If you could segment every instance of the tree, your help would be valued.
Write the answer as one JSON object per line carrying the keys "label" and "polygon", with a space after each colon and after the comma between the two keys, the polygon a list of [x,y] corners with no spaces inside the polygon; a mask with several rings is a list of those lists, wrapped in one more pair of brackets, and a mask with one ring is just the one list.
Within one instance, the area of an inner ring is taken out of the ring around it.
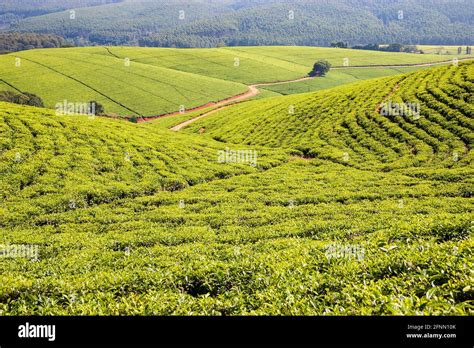
{"label": "tree", "polygon": [[331,64],[326,60],[319,60],[314,64],[313,69],[309,74],[310,77],[320,76],[324,76],[330,69],[331,68]]}
{"label": "tree", "polygon": [[340,48],[346,48],[349,46],[346,43],[342,42],[332,42],[331,45],[331,47]]}
{"label": "tree", "polygon": [[34,94],[26,92],[24,92],[23,95],[25,95],[28,99],[26,103],[26,105],[34,106],[39,107],[44,107],[44,104],[41,98]]}
{"label": "tree", "polygon": [[0,32],[0,51],[7,52],[35,49],[36,48],[51,48],[62,47],[67,44],[67,41],[63,38],[56,35],[48,34],[25,33],[9,32],[4,33]]}
{"label": "tree", "polygon": [[392,44],[389,44],[386,48],[385,50],[389,52],[402,52],[403,50],[403,45],[396,43]]}
{"label": "tree", "polygon": [[103,105],[95,101],[90,101],[89,104],[90,109],[90,113],[96,115],[103,115],[105,112]]}
{"label": "tree", "polygon": [[18,93],[10,91],[0,91],[0,101],[4,101],[17,104],[23,105],[27,105],[39,107],[44,107],[44,104],[40,97],[34,94],[26,92],[22,93]]}
{"label": "tree", "polygon": [[419,52],[418,48],[416,47],[418,46],[412,45],[406,45],[402,46],[402,52],[409,53],[415,53]]}

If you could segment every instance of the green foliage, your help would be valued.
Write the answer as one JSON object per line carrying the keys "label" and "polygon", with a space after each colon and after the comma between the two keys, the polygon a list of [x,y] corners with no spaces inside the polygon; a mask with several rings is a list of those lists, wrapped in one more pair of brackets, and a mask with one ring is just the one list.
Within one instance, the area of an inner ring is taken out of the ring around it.
{"label": "green foliage", "polygon": [[[28,90],[42,97],[47,107],[54,108],[56,104],[65,102],[84,103],[93,100],[103,105],[107,112],[122,115],[131,115],[154,116],[180,110],[181,106],[188,109],[214,101],[218,101],[246,91],[247,87],[241,84],[146,64],[112,56],[106,49],[102,48],[84,49],[33,50],[9,55],[0,56],[0,72],[2,79],[21,90]],[[17,57],[22,64],[16,67]],[[65,88],[57,88],[58,84]],[[233,66],[232,60],[228,65]]]}
{"label": "green foliage", "polygon": [[[213,114],[191,125],[188,130],[195,133],[204,126],[207,137],[218,137],[222,142],[292,148],[300,146],[311,149],[318,157],[362,168],[372,168],[389,169],[410,167],[433,161],[439,161],[453,167],[465,165],[471,160],[469,149],[473,141],[472,131],[474,127],[472,120],[473,111],[472,100],[472,84],[469,80],[474,68],[473,62],[433,69],[380,79],[366,81],[315,93],[248,102]],[[382,103],[419,104],[419,117],[407,114],[394,113],[390,115],[381,115]],[[349,161],[342,160],[346,153]]]}
{"label": "green foliage", "polygon": [[[283,81],[304,77],[313,66],[315,57],[329,61],[333,67],[343,67],[345,57],[349,60],[351,66],[362,66],[379,65],[381,60],[386,64],[402,65],[446,61],[446,57],[441,57],[437,55],[422,55],[381,52],[313,47],[228,47],[216,49],[173,49],[122,47],[109,47],[105,50],[101,48],[85,48],[70,50],[78,53],[109,54],[122,59],[127,57],[136,62],[171,69],[248,84],[263,82]],[[176,62],[186,62],[180,65]]]}
{"label": "green foliage", "polygon": [[0,26],[7,26],[15,23],[24,18],[33,17],[64,10],[67,9],[73,9],[111,3],[119,2],[122,0],[70,0],[66,1],[62,0],[24,0],[20,1],[14,0],[3,0],[0,4]]}
{"label": "green foliage", "polygon": [[0,52],[8,52],[19,51],[38,48],[55,48],[67,46],[68,44],[64,39],[56,35],[48,34],[24,33],[0,33]]}
{"label": "green foliage", "polygon": [[[46,107],[53,108],[59,103],[86,103],[91,99],[102,105],[108,113],[120,115],[155,116],[184,109],[188,110],[212,102],[216,102],[247,91],[245,84],[291,80],[305,76],[314,63],[314,57],[319,57],[337,67],[342,66],[345,58],[349,59],[350,66],[377,65],[382,60],[387,64],[411,64],[443,61],[447,59],[438,55],[421,55],[352,50],[331,48],[297,47],[239,47],[212,49],[163,49],[128,47],[92,47],[82,48],[35,50],[0,56],[0,88],[5,89],[14,88],[31,92],[41,97]],[[330,87],[362,78],[392,74],[399,71],[397,69],[368,69],[331,71],[326,78],[295,85],[291,84],[267,87],[272,90],[284,94],[321,89],[321,85]]]}
{"label": "green foliage", "polygon": [[28,92],[18,93],[10,91],[0,91],[0,101],[9,102],[22,105],[27,105],[39,107],[44,107],[43,102],[40,97]]}
{"label": "green foliage", "polygon": [[387,76],[395,75],[418,70],[424,69],[420,67],[398,67],[396,68],[377,68],[365,69],[351,68],[336,70],[332,70],[322,78],[317,78],[293,83],[276,85],[270,86],[266,86],[265,89],[285,95],[303,93],[331,88],[346,84],[368,79]]}
{"label": "green foliage", "polygon": [[[163,129],[173,118],[145,124],[78,115],[58,116],[47,110],[0,102],[0,239],[2,244],[39,246],[38,259],[0,257],[0,315],[471,315],[473,311],[473,182],[472,149],[474,63],[455,65],[369,81],[310,94],[271,98],[238,104],[208,116],[190,127],[191,134]],[[388,101],[420,103],[420,117],[415,119],[401,113],[385,116],[380,113],[380,104]],[[258,151],[258,165],[218,161],[219,151],[230,150]]]}
{"label": "green foliage", "polygon": [[328,61],[324,60],[318,60],[313,66],[313,67],[312,71],[308,74],[310,77],[321,76],[325,76],[329,71],[331,67],[331,65]]}

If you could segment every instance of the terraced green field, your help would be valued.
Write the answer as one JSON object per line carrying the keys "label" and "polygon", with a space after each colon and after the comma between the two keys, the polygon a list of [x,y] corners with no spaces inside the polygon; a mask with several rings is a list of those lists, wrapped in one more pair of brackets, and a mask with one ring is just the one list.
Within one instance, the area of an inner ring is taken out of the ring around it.
{"label": "terraced green field", "polygon": [[[0,170],[1,176],[0,229],[2,244],[39,246],[38,259],[16,258],[0,253],[0,315],[24,314],[90,315],[270,315],[474,315],[472,209],[473,173],[472,154],[474,63],[463,64],[377,79],[315,93],[263,99],[231,106],[196,123],[183,132],[172,132],[155,123],[140,124],[82,116],[58,116],[47,110],[0,103]],[[402,113],[381,114],[381,102],[420,103],[420,114]],[[252,163],[233,152],[222,162],[222,151],[257,151]],[[192,134],[204,127],[205,134]]]}
{"label": "terraced green field", "polygon": [[[224,142],[281,147],[299,147],[309,156],[329,159],[340,162],[346,152],[351,159],[350,164],[361,167],[386,166],[392,168],[412,166],[437,160],[450,162],[453,151],[459,154],[459,163],[467,163],[473,158],[469,151],[473,136],[472,78],[474,74],[474,63],[426,70],[420,72],[361,82],[350,86],[343,86],[317,93],[304,94],[244,103],[218,112],[193,124],[189,130],[193,133],[204,126],[207,136]],[[419,117],[409,117],[400,112],[389,117],[381,116],[376,110],[380,108],[380,103],[415,104],[419,106]]]}
{"label": "terraced green field", "polygon": [[[291,80],[306,76],[317,59],[327,59],[336,67],[341,67],[346,57],[348,66],[372,65],[413,64],[446,61],[455,56],[425,55],[308,47],[240,47],[209,49],[185,49],[118,47],[90,47],[82,48],[33,50],[0,56],[0,89],[15,89],[36,94],[43,99],[47,107],[52,108],[66,100],[73,103],[84,103],[94,100],[102,104],[108,114],[154,116],[185,109],[189,109],[212,102],[216,102],[247,91],[245,84]],[[373,68],[330,72],[328,76],[314,81],[270,87],[266,89],[281,94],[290,94],[322,89],[376,76],[397,74],[407,68]],[[273,94],[268,91],[259,98]]]}

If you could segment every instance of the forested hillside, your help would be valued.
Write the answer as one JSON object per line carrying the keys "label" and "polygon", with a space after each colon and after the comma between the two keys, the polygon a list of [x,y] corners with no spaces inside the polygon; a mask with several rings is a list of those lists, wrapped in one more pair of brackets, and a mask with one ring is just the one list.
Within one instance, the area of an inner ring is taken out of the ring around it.
{"label": "forested hillside", "polygon": [[23,18],[41,15],[61,11],[72,8],[76,8],[94,6],[119,2],[123,0],[66,0],[68,1],[60,0],[2,0],[0,3],[0,29],[18,21]]}
{"label": "forested hillside", "polygon": [[382,1],[376,2],[360,0],[322,1],[300,0],[249,8],[224,17],[207,19],[178,28],[169,30],[143,39],[141,45],[166,46],[175,45],[179,47],[198,46],[213,46],[224,43],[231,46],[254,45],[294,45],[327,46],[332,42],[338,40],[352,44],[382,42],[425,43],[434,44],[463,43],[472,41],[474,30],[472,16],[461,15],[459,7],[465,6],[463,10],[474,14],[474,2],[458,2],[447,8],[446,2],[438,8],[439,1]]}
{"label": "forested hillside", "polygon": [[53,33],[76,40],[76,44],[125,44],[154,46],[201,47],[214,47],[218,45],[300,45],[327,46],[333,41],[343,41],[351,45],[375,43],[471,44],[474,36],[474,2],[470,0],[399,0],[395,1],[351,0],[263,0],[255,2],[235,0],[217,2],[209,0],[158,0],[154,1],[138,0],[128,0],[123,2],[77,9],[74,20],[70,18],[70,12],[66,11],[27,18],[11,25],[12,30]]}
{"label": "forested hillside", "polygon": [[9,52],[19,51],[37,48],[57,48],[61,47],[68,46],[67,41],[61,37],[53,34],[22,33],[4,33],[0,32],[0,53]]}

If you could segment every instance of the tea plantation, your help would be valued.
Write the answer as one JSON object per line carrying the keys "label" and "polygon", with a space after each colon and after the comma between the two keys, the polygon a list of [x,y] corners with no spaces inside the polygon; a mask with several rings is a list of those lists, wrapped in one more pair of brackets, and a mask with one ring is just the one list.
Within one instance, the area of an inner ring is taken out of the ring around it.
{"label": "tea plantation", "polygon": [[37,245],[40,253],[37,258],[13,258],[0,248],[0,315],[416,315],[474,315],[474,240],[472,236],[474,171],[472,164],[474,63],[455,65],[377,79],[318,92],[245,102],[205,117],[181,132],[171,132],[161,123],[134,124],[125,121],[83,116],[58,116],[48,110],[0,103],[0,173],[1,177],[0,240],[3,245]]}
{"label": "tea plantation", "polygon": [[[328,59],[334,67],[355,66],[400,65],[451,61],[456,55],[393,53],[361,50],[309,47],[240,47],[209,49],[181,49],[125,47],[85,47],[78,48],[42,49],[18,52],[0,56],[0,90],[13,89],[36,94],[44,100],[45,107],[52,108],[62,102],[81,103],[96,101],[103,105],[107,114],[126,116],[134,115],[153,116],[194,108],[212,102],[216,102],[246,92],[248,84],[298,79],[307,75],[317,59]],[[408,68],[374,68],[343,71],[331,71],[327,77],[308,82],[302,85],[281,85],[270,89],[281,94],[290,94],[317,90],[373,77],[396,74]],[[463,54],[460,58],[470,57]]]}

